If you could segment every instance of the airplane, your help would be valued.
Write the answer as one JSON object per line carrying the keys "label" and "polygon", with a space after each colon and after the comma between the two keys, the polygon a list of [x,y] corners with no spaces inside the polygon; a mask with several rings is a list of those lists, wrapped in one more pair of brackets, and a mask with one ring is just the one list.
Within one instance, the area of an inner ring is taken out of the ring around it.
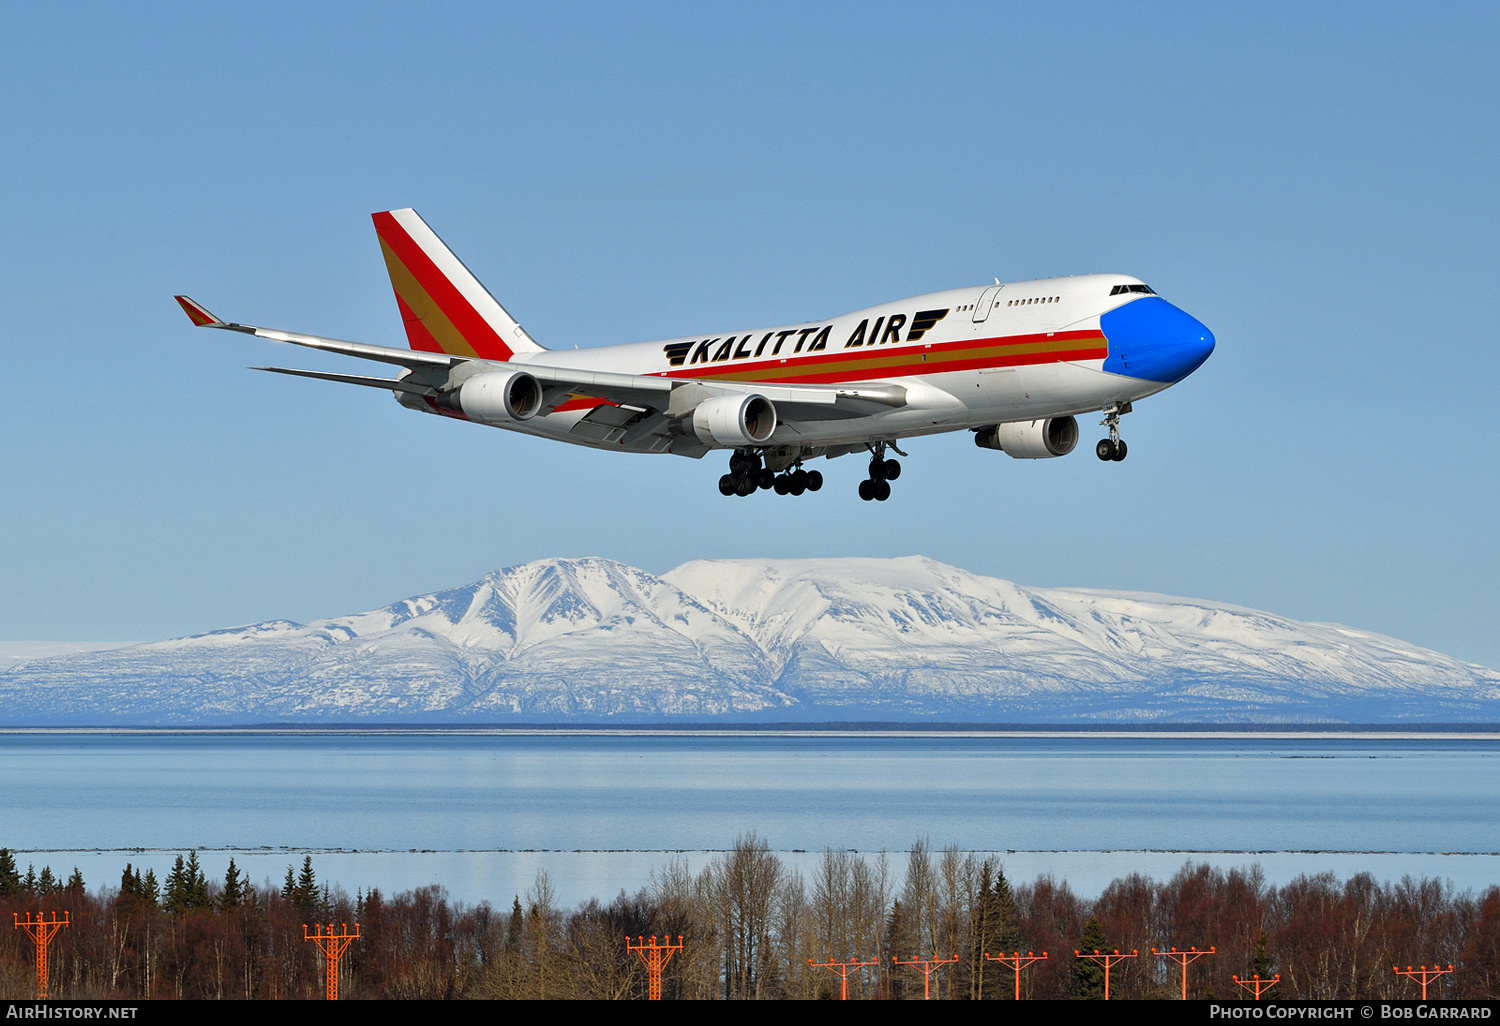
{"label": "airplane", "polygon": [[968,287],[920,295],[816,321],[568,351],[543,349],[411,208],[372,214],[410,348],[385,347],[223,321],[185,295],[175,297],[193,323],[404,368],[396,378],[274,367],[252,369],[390,390],[409,409],[610,451],[702,457],[713,451],[729,451],[729,471],[718,480],[722,495],[748,496],[763,489],[796,496],[823,487],[822,472],[802,466],[809,460],[869,452],[868,473],[857,489],[864,501],[886,501],[900,472],[901,438],[970,430],[976,445],[1023,459],[1056,458],[1074,451],[1079,438],[1078,416],[1101,411],[1108,434],[1094,448],[1099,460],[1117,462],[1128,454],[1118,424],[1137,402],[1179,382],[1205,362],[1216,344],[1210,329],[1130,275],[1092,274]]}

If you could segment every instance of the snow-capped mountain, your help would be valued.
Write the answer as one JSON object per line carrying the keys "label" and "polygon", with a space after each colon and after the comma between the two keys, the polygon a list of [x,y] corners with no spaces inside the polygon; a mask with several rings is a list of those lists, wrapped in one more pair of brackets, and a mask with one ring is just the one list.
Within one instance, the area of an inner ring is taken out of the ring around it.
{"label": "snow-capped mountain", "polygon": [[1500,673],[1376,634],[1330,624],[1309,624],[1226,604],[1137,593],[1028,588],[917,557],[897,559],[731,560],[690,562],[660,577],[603,558],[544,560],[494,572],[469,585],[307,625],[272,621],[176,640],[34,660],[0,671],[0,722],[119,724],[306,722],[643,722],[665,720],[948,720],[1002,722],[1152,721],[1248,722],[1333,720],[1351,722],[1500,720]]}

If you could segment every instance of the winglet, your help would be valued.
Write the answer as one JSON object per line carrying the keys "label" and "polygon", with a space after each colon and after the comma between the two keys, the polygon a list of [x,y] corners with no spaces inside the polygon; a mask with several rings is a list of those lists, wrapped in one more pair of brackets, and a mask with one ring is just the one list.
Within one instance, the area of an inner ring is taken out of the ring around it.
{"label": "winglet", "polygon": [[218,318],[201,305],[185,295],[178,295],[174,297],[186,313],[195,326],[223,326],[227,323]]}

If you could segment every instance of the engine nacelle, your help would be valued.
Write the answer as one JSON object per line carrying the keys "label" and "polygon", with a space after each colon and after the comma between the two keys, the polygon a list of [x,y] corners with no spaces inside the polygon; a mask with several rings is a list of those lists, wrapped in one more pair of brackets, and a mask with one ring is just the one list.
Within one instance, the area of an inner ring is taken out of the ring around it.
{"label": "engine nacelle", "polygon": [[1015,458],[1024,459],[1050,458],[1066,455],[1075,449],[1079,436],[1079,429],[1075,417],[1066,417],[1003,423],[982,429],[975,434],[976,445],[1003,451]]}
{"label": "engine nacelle", "polygon": [[542,404],[543,388],[535,377],[522,370],[484,372],[469,378],[461,384],[458,394],[459,406],[469,419],[490,424],[525,421],[536,415]]}
{"label": "engine nacelle", "polygon": [[697,405],[691,413],[691,431],[704,444],[738,447],[764,444],[769,441],[777,425],[777,417],[774,404],[764,396],[754,394],[714,396]]}

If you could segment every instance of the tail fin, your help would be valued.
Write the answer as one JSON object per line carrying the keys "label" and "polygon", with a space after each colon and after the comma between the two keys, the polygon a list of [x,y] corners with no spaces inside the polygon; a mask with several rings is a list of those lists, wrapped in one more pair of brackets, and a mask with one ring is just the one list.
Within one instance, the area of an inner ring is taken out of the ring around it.
{"label": "tail fin", "polygon": [[410,208],[371,214],[412,349],[501,361],[509,360],[514,354],[543,351],[415,212]]}

